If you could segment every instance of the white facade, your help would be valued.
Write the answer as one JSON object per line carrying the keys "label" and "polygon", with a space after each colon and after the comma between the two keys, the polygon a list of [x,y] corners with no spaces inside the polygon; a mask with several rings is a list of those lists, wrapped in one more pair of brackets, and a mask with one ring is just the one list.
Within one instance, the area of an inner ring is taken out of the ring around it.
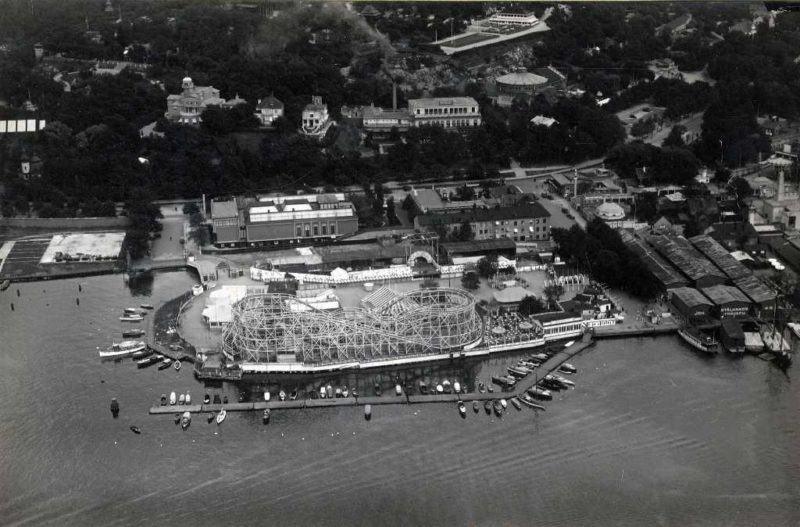
{"label": "white facade", "polygon": [[323,104],[321,96],[312,96],[312,103],[306,106],[302,114],[302,123],[300,131],[303,134],[319,138],[324,136],[330,127],[334,123],[330,118],[327,105]]}
{"label": "white facade", "polygon": [[195,86],[191,78],[187,77],[182,80],[182,93],[169,95],[167,98],[167,110],[164,115],[169,121],[185,124],[191,124],[196,125],[201,122],[201,114],[207,107],[213,105],[222,106],[226,101],[219,97],[219,90],[211,86]]}
{"label": "white facade", "polygon": [[284,107],[282,102],[272,96],[270,96],[262,100],[259,100],[256,109],[255,117],[258,119],[263,127],[271,127],[276,119],[284,115]]}
{"label": "white facade", "polygon": [[418,127],[424,125],[439,125],[446,129],[459,128],[468,128],[480,126],[482,122],[479,105],[475,99],[470,97],[454,97],[452,98],[435,98],[413,99],[408,101],[410,111],[414,126]]}

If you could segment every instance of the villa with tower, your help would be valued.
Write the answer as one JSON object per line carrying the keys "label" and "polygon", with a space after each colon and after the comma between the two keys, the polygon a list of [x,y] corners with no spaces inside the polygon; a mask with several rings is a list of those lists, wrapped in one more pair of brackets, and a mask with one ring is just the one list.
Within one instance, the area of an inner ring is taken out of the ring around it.
{"label": "villa with tower", "polygon": [[189,124],[196,125],[201,122],[201,114],[207,107],[212,105],[225,106],[226,100],[219,97],[219,90],[211,86],[195,86],[191,78],[187,76],[182,81],[182,93],[168,95],[167,100],[167,110],[164,115],[169,121],[181,124]]}

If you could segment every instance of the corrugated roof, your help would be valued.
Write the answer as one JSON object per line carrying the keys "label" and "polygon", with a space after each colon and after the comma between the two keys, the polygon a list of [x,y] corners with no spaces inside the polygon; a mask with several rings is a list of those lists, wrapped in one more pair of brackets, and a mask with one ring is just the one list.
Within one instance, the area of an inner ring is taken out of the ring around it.
{"label": "corrugated roof", "polygon": [[486,209],[476,208],[457,213],[435,214],[430,214],[420,215],[415,219],[421,226],[426,225],[450,225],[455,223],[472,222],[482,222],[534,218],[542,218],[549,217],[550,213],[539,203],[532,203],[510,207],[499,207]]}
{"label": "corrugated roof", "polygon": [[732,280],[738,279],[751,274],[751,271],[734,258],[724,247],[711,237],[706,235],[699,235],[689,239],[694,246],[702,253],[706,256]]}
{"label": "corrugated roof", "polygon": [[700,292],[697,289],[688,287],[679,287],[671,290],[673,296],[679,298],[686,306],[690,308],[701,305],[706,305],[710,306],[714,304]]}
{"label": "corrugated roof", "polygon": [[721,285],[717,285],[701,289],[702,293],[712,301],[716,305],[722,305],[734,302],[750,303],[750,299],[741,291],[736,287]]}
{"label": "corrugated roof", "polygon": [[694,248],[689,243],[685,238],[674,236],[653,235],[648,238],[648,242],[654,246],[657,250],[684,274],[694,281],[709,277],[716,277],[722,279],[726,278],[724,274],[716,268],[713,264]]}
{"label": "corrugated roof", "polygon": [[627,248],[637,254],[650,271],[661,283],[665,289],[688,285],[687,280],[682,277],[677,270],[672,267],[669,263],[660,256],[642,240],[636,237],[631,233],[624,230],[619,230],[620,235]]}
{"label": "corrugated roof", "polygon": [[512,250],[516,248],[516,244],[513,240],[506,238],[501,238],[497,239],[479,240],[459,242],[447,242],[442,244],[447,251],[452,254],[465,253],[471,253],[485,251],[499,251]]}
{"label": "corrugated roof", "polygon": [[759,278],[752,274],[733,281],[738,288],[742,291],[753,301],[759,304],[772,301],[777,297],[776,293],[759,279]]}

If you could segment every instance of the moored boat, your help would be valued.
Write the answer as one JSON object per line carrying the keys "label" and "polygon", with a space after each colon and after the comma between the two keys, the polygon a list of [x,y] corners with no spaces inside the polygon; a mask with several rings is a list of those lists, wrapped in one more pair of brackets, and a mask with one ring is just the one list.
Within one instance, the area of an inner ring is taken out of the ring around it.
{"label": "moored boat", "polygon": [[182,416],[181,419],[181,426],[183,430],[185,430],[190,426],[191,422],[191,414],[189,411],[185,411]]}
{"label": "moored boat", "polygon": [[281,401],[285,401],[286,397],[286,394],[284,390],[280,390],[279,393],[279,400]]}
{"label": "moored boat", "polygon": [[450,381],[448,379],[444,379],[442,382],[444,393],[448,394],[451,393],[452,389]]}
{"label": "moored boat", "polygon": [[479,405],[478,401],[473,401],[473,411],[476,413],[480,412],[479,411]]}
{"label": "moored boat", "polygon": [[321,388],[320,386],[319,394],[321,399],[325,399],[327,395],[327,393],[324,386],[322,386]]}
{"label": "moored boat", "polygon": [[109,357],[123,357],[129,355],[133,355],[134,353],[142,351],[146,349],[146,345],[144,341],[138,341],[128,340],[117,343],[113,343],[108,349],[99,352],[100,357],[104,358]]}
{"label": "moored boat", "polygon": [[265,389],[264,394],[264,401],[269,402],[271,398],[271,395],[269,391]]}
{"label": "moored boat", "polygon": [[479,382],[478,385],[478,389],[480,393],[485,393],[486,388],[483,382]]}
{"label": "moored boat", "polygon": [[504,397],[503,399],[500,399],[500,403],[502,407],[504,410],[507,409],[507,401]]}
{"label": "moored boat", "polygon": [[493,405],[494,413],[499,417],[501,417],[503,412],[503,408],[499,401],[495,401]]}
{"label": "moored boat", "polygon": [[180,405],[184,405],[185,403],[185,394],[181,393],[178,398],[178,404]]}
{"label": "moored boat", "polygon": [[218,425],[222,423],[225,419],[227,414],[227,411],[223,408],[222,408],[216,417],[216,421]]}
{"label": "moored boat", "polygon": [[437,394],[443,394],[444,392],[444,386],[443,388],[442,384],[437,384],[435,389]]}
{"label": "moored boat", "polygon": [[326,393],[328,398],[333,398],[334,394],[334,391],[330,383],[326,387]]}
{"label": "moored boat", "polygon": [[575,388],[575,383],[572,381],[564,377],[556,375],[552,376],[558,381],[567,387]]}
{"label": "moored boat", "polygon": [[335,398],[342,398],[342,389],[339,387],[338,386],[335,390]]}
{"label": "moored boat", "polygon": [[170,394],[169,400],[169,404],[171,405],[175,405],[177,401],[177,397],[176,392],[172,391]]}
{"label": "moored boat", "polygon": [[129,330],[126,330],[122,332],[123,339],[124,338],[137,338],[142,336],[146,334],[145,330],[141,329],[133,329]]}
{"label": "moored boat", "polygon": [[569,374],[573,374],[577,373],[577,368],[571,364],[566,362],[559,366],[559,371],[565,373]]}
{"label": "moored boat", "polygon": [[204,404],[210,404],[211,400],[210,395],[207,393],[206,393],[203,400]]}
{"label": "moored boat", "polygon": [[7,279],[0,282],[0,291],[4,291],[8,289],[10,287],[11,283],[11,281]]}
{"label": "moored boat", "polygon": [[197,284],[192,287],[191,291],[194,296],[196,296],[201,295],[204,291],[203,285]]}
{"label": "moored boat", "polygon": [[145,349],[135,352],[131,355],[132,359],[137,360],[137,361],[153,354],[153,350],[149,348],[145,348]]}
{"label": "moored boat", "polygon": [[222,400],[222,404],[228,404],[229,400],[227,395],[225,395]]}
{"label": "moored boat", "polygon": [[144,304],[140,304],[140,308],[149,310],[153,310],[154,308],[155,307],[151,304],[142,303]]}
{"label": "moored boat", "polygon": [[545,361],[549,358],[547,354],[543,353],[539,353],[529,356],[533,360],[541,361]]}
{"label": "moored boat", "polygon": [[160,401],[160,405],[162,406],[166,406],[167,404],[167,398],[166,394],[161,394]]}
{"label": "moored boat", "polygon": [[400,384],[396,384],[395,388],[395,392],[397,396],[401,396],[403,392],[402,388]]}
{"label": "moored boat", "polygon": [[134,425],[131,425],[130,428],[131,431],[136,434],[141,434],[141,430],[138,426]]}
{"label": "moored boat", "polygon": [[120,408],[119,404],[116,398],[111,398],[110,409],[112,414],[115,418],[119,415]]}
{"label": "moored boat", "polygon": [[546,400],[552,400],[552,395],[550,391],[546,389],[541,388],[537,386],[534,386],[527,390],[528,394],[535,399]]}
{"label": "moored boat", "polygon": [[166,369],[170,367],[172,363],[172,359],[166,357],[161,360],[161,362],[158,367],[158,370],[162,370]]}
{"label": "moored boat", "polygon": [[207,423],[210,424],[213,422],[216,416],[217,415],[213,412],[209,412],[208,416],[207,417]]}
{"label": "moored boat", "polygon": [[524,394],[520,397],[520,401],[524,404],[536,410],[541,410],[543,411],[547,409],[535,401],[529,394]]}
{"label": "moored boat", "polygon": [[185,403],[186,405],[190,405],[191,403],[191,396],[188,390],[185,396]]}
{"label": "moored boat", "polygon": [[519,400],[515,397],[513,398],[511,398],[510,401],[512,404],[518,411],[521,410],[521,406]]}
{"label": "moored boat", "polygon": [[487,400],[484,404],[484,409],[487,415],[490,415],[492,410],[492,405],[491,401]]}
{"label": "moored boat", "polygon": [[296,400],[298,395],[298,393],[296,389],[293,389],[290,393],[289,397],[291,401],[292,400]]}
{"label": "moored boat", "polygon": [[129,315],[127,314],[119,318],[120,321],[125,322],[140,322],[144,319],[141,315],[135,314],[131,314]]}
{"label": "moored boat", "polygon": [[342,397],[345,398],[349,397],[350,393],[347,386],[345,386],[342,390]]}
{"label": "moored boat", "polygon": [[380,384],[376,382],[374,386],[374,391],[376,396],[381,396],[382,394],[382,390]]}
{"label": "moored boat", "polygon": [[516,366],[518,367],[506,367],[509,374],[517,378],[523,378],[531,372],[527,368]]}
{"label": "moored boat", "polygon": [[157,355],[153,355],[142,359],[136,362],[138,368],[145,368],[153,365],[162,360],[164,356]]}
{"label": "moored boat", "polygon": [[214,394],[213,399],[213,404],[221,404],[221,400],[219,394]]}
{"label": "moored boat", "polygon": [[516,383],[516,379],[510,376],[492,376],[491,381],[499,386],[506,387],[513,387]]}
{"label": "moored boat", "polygon": [[366,404],[364,412],[365,412],[365,419],[370,421],[372,413],[372,408],[370,404]]}
{"label": "moored boat", "polygon": [[456,380],[453,385],[454,393],[458,394],[459,393],[461,392],[461,387],[460,383]]}
{"label": "moored boat", "polygon": [[178,371],[181,369],[181,362],[180,360],[176,360],[174,363],[174,368],[177,372]]}
{"label": "moored boat", "polygon": [[422,395],[427,395],[428,393],[428,388],[427,384],[423,381],[419,381],[419,390]]}
{"label": "moored boat", "polygon": [[569,340],[564,346],[564,348],[568,348],[574,344],[576,342],[573,340]]}
{"label": "moored boat", "polygon": [[177,426],[180,423],[181,419],[181,415],[180,413],[176,413],[174,418],[174,422]]}
{"label": "moored boat", "polygon": [[466,409],[465,405],[463,401],[459,401],[458,404],[458,410],[462,417],[466,417]]}
{"label": "moored boat", "polygon": [[268,408],[266,409],[265,409],[262,416],[262,420],[264,424],[267,424],[269,422],[270,418],[270,413],[271,413],[269,408]]}
{"label": "moored boat", "polygon": [[704,334],[699,330],[693,327],[688,326],[679,329],[678,334],[682,337],[685,342],[694,348],[705,353],[711,354],[715,354],[718,352],[719,346],[715,340],[709,336]]}

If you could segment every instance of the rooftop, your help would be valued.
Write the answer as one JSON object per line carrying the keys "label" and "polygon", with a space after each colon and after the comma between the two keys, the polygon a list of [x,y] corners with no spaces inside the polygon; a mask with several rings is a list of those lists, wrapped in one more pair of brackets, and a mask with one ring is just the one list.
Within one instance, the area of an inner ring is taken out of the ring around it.
{"label": "rooftop", "polygon": [[238,215],[238,211],[236,201],[233,197],[226,200],[211,200],[211,214],[212,218],[226,218],[235,217]]}
{"label": "rooftop", "polygon": [[699,235],[688,239],[696,248],[707,257],[731,279],[735,280],[751,274],[751,271],[734,258],[721,244],[709,236],[705,235]]}
{"label": "rooftop", "polygon": [[723,279],[727,277],[720,271],[707,259],[703,255],[693,248],[685,238],[674,236],[653,235],[648,238],[649,242],[684,274],[694,281],[709,277],[717,277]]}
{"label": "rooftop", "polygon": [[660,281],[663,287],[668,289],[677,286],[683,286],[687,285],[687,281],[665,260],[647,245],[645,241],[636,237],[628,231],[624,230],[619,230],[620,235],[627,248],[631,250],[639,256],[648,268],[651,273]]}
{"label": "rooftop", "polygon": [[718,285],[710,287],[703,288],[702,293],[712,301],[717,306],[734,302],[741,302],[749,304],[750,300],[744,293],[737,288],[732,286]]}
{"label": "rooftop", "polygon": [[266,97],[259,102],[256,109],[283,109],[284,107],[283,103],[271,95]]}
{"label": "rooftop", "polygon": [[550,213],[539,203],[532,203],[510,207],[499,207],[487,209],[476,208],[456,213],[437,214],[437,213],[420,215],[415,219],[421,226],[428,225],[447,225],[456,223],[471,222],[480,222],[499,221],[512,219],[533,218],[542,218],[549,217]]}
{"label": "rooftop", "polygon": [[522,70],[515,72],[509,73],[496,78],[496,82],[500,84],[520,86],[534,86],[548,83],[548,79],[542,76]]}
{"label": "rooftop", "polygon": [[446,242],[441,245],[451,254],[468,253],[473,253],[485,251],[506,251],[516,249],[516,244],[513,240],[506,238],[498,238],[500,239],[478,240],[459,242]]}
{"label": "rooftop", "polygon": [[692,307],[701,305],[705,305],[709,306],[713,305],[712,302],[696,289],[688,287],[679,287],[681,288],[672,289],[672,293],[673,297],[676,297],[688,307]]}
{"label": "rooftop", "polygon": [[432,108],[464,106],[478,107],[477,101],[471,97],[449,97],[445,98],[430,98],[412,99],[408,100],[408,108],[412,111],[417,108]]}
{"label": "rooftop", "polygon": [[749,297],[754,302],[761,304],[772,301],[776,298],[777,294],[753,274],[734,280],[735,285]]}
{"label": "rooftop", "polygon": [[493,295],[494,299],[499,303],[518,303],[528,296],[535,296],[531,292],[521,287],[516,286],[512,287],[509,287],[499,291],[494,292]]}

